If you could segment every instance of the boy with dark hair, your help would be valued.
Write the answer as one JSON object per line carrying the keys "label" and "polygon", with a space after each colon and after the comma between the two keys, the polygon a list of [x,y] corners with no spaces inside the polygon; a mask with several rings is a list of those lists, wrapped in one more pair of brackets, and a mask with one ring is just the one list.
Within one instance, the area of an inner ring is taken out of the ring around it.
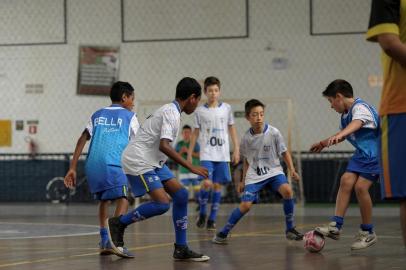
{"label": "boy with dark hair", "polygon": [[372,201],[369,193],[369,189],[373,183],[378,181],[380,173],[380,168],[378,160],[378,153],[379,119],[375,108],[359,98],[354,98],[352,87],[346,80],[335,80],[329,84],[323,94],[330,103],[332,108],[341,115],[340,132],[326,139],[312,145],[310,151],[315,152],[321,152],[323,148],[328,147],[341,142],[347,139],[356,149],[354,154],[350,160],[345,173],[341,176],[340,185],[336,199],[336,205],[335,214],[332,218],[330,223],[324,226],[318,227],[315,230],[326,236],[338,240],[340,236],[341,229],[344,223],[344,218],[349,202],[352,191],[354,188],[360,209],[362,221],[359,232],[356,236],[356,241],[352,244],[351,249],[355,250],[367,248],[377,242],[377,238],[373,229],[372,218]]}
{"label": "boy with dark hair", "polygon": [[[200,188],[200,184],[198,180],[198,175],[192,173],[186,168],[180,165],[178,169],[179,175],[179,179],[186,189],[190,191],[189,188],[191,186],[195,201],[198,203],[198,195]],[[178,153],[185,159],[187,159],[187,154],[191,136],[192,128],[188,125],[184,125],[182,129],[182,140],[178,141],[175,148]],[[196,143],[194,149],[192,153],[192,165],[199,165],[199,157],[200,147],[198,143]]]}
{"label": "boy with dark hair", "polygon": [[161,107],[148,117],[139,129],[136,137],[131,141],[124,151],[122,157],[122,164],[135,196],[139,197],[148,193],[152,201],[142,204],[128,214],[118,217],[108,219],[109,238],[113,249],[118,256],[126,257],[121,248],[125,229],[130,224],[144,220],[154,216],[161,215],[168,211],[170,206],[168,195],[172,197],[173,205],[172,215],[175,232],[175,248],[173,256],[175,260],[208,261],[209,257],[190,250],[187,244],[187,214],[188,192],[175,178],[173,174],[165,164],[168,157],[194,173],[207,178],[207,169],[196,166],[185,160],[170,146],[176,139],[180,123],[180,116],[182,112],[189,114],[193,113],[199,103],[201,95],[201,87],[195,79],[187,77],[179,81],[176,90],[176,97],[174,101]]}
{"label": "boy with dark hair", "polygon": [[[199,197],[199,203],[200,211],[197,226],[202,229],[205,225],[208,230],[215,230],[215,223],[221,200],[221,194],[222,186],[231,182],[231,176],[229,164],[230,160],[230,153],[229,134],[234,145],[232,160],[234,164],[238,164],[240,159],[239,152],[239,147],[236,129],[235,130],[233,113],[230,105],[224,102],[219,102],[220,94],[220,82],[218,78],[214,77],[207,77],[204,82],[204,92],[208,99],[206,104],[199,106],[195,113],[195,125],[189,148],[188,156],[188,160],[191,161],[192,152],[197,139],[199,140],[201,165],[209,170],[209,174],[208,178],[202,180]],[[206,208],[211,190],[212,192],[211,198],[212,202],[211,211],[206,223],[207,212]]]}
{"label": "boy with dark hair", "polygon": [[[108,217],[108,205],[110,201],[116,201],[116,209],[114,215],[118,216],[127,212],[128,207],[128,203],[127,199],[128,191],[127,179],[121,168],[121,156],[122,152],[129,142],[130,137],[133,137],[137,131],[139,126],[135,113],[131,111],[134,106],[134,89],[129,83],[118,81],[111,86],[110,97],[112,102],[111,106],[96,111],[91,117],[85,129],[78,140],[69,169],[65,177],[64,182],[67,187],[71,188],[76,185],[76,173],[77,163],[87,141],[91,140],[85,167],[88,183],[91,191],[99,202],[99,215],[101,242],[100,243],[100,255],[113,254],[109,244],[106,220]],[[123,247],[123,253],[127,253],[127,257],[132,257],[134,256]]]}
{"label": "boy with dark hair", "polygon": [[242,217],[250,210],[252,206],[257,200],[261,190],[270,187],[272,191],[277,192],[283,197],[283,207],[285,215],[286,229],[285,233],[288,240],[294,240],[299,241],[303,239],[303,235],[295,229],[293,220],[294,206],[293,191],[286,178],[279,160],[280,156],[283,158],[293,179],[298,180],[300,176],[296,173],[291,156],[286,147],[282,136],[278,129],[268,124],[264,123],[264,104],[257,99],[251,99],[245,103],[245,110],[246,118],[252,127],[242,137],[240,146],[241,154],[244,158],[243,163],[243,176],[240,182],[236,185],[238,193],[242,193],[240,206],[233,210],[226,225],[214,237],[212,241],[217,244],[226,244],[228,235],[231,230]]}

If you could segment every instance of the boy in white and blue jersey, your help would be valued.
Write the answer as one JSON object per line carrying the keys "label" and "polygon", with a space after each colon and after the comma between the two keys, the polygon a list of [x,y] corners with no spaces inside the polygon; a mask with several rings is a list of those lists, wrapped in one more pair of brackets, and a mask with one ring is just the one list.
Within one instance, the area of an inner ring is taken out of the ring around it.
{"label": "boy in white and blue jersey", "polygon": [[230,155],[229,134],[234,146],[233,157],[233,164],[239,164],[239,147],[237,135],[234,123],[233,113],[230,105],[224,102],[219,102],[220,92],[220,82],[218,78],[214,77],[207,77],[204,82],[204,92],[208,100],[206,104],[198,107],[195,113],[195,128],[191,140],[188,153],[188,158],[191,162],[192,153],[197,139],[200,146],[200,164],[209,170],[209,177],[202,180],[199,197],[199,205],[200,211],[197,226],[202,229],[206,222],[207,212],[206,208],[211,190],[212,192],[212,202],[211,211],[206,224],[208,230],[215,230],[215,222],[221,199],[221,194],[222,186],[231,182],[231,176],[229,164],[230,160]]}
{"label": "boy in white and blue jersey", "polygon": [[347,139],[356,149],[354,154],[349,161],[345,173],[341,176],[340,185],[336,200],[336,204],[335,215],[331,218],[332,222],[324,226],[318,227],[315,229],[324,235],[336,240],[339,239],[341,229],[344,223],[344,216],[347,209],[352,191],[354,188],[360,209],[362,221],[359,232],[356,236],[356,241],[352,244],[351,249],[356,250],[366,248],[377,242],[377,238],[373,229],[372,218],[372,201],[369,193],[369,189],[373,183],[378,181],[380,174],[380,167],[378,157],[379,129],[379,118],[375,108],[359,98],[354,98],[352,86],[346,80],[335,80],[329,84],[323,94],[328,100],[335,111],[341,114],[340,132],[326,139],[312,145],[310,151],[319,153],[323,148],[342,142]]}
{"label": "boy in white and blue jersey", "polygon": [[[99,217],[101,241],[100,244],[100,255],[112,254],[112,250],[109,244],[106,220],[108,217],[108,207],[109,201],[116,201],[115,217],[127,212],[128,207],[127,196],[128,190],[127,179],[121,167],[121,156],[122,152],[129,142],[130,137],[134,137],[139,125],[136,115],[131,111],[134,106],[134,89],[129,83],[118,81],[111,86],[110,97],[112,102],[111,106],[103,108],[93,113],[86,127],[77,143],[69,169],[64,181],[66,186],[70,188],[74,187],[76,183],[76,173],[77,163],[87,141],[91,140],[86,162],[85,169],[88,183],[90,190],[94,195],[96,200],[100,200],[99,209]],[[127,253],[128,257],[133,257],[124,247],[122,251]],[[122,248],[124,243],[119,243]]]}
{"label": "boy in white and blue jersey", "polygon": [[169,193],[173,202],[173,211],[172,215],[175,232],[175,248],[173,256],[175,260],[204,261],[210,260],[208,256],[196,253],[189,249],[187,243],[187,214],[188,192],[175,178],[173,174],[165,164],[168,157],[194,173],[207,178],[207,170],[201,167],[193,165],[184,159],[171,145],[176,141],[180,123],[180,116],[183,111],[190,115],[196,108],[201,96],[201,87],[195,79],[186,77],[179,82],[176,88],[176,98],[173,102],[163,106],[150,115],[140,127],[135,138],[129,144],[122,154],[122,164],[132,188],[134,195],[138,197],[148,193],[152,201],[141,205],[124,216],[108,219],[108,226],[110,242],[116,254],[123,257],[127,257],[118,246],[123,240],[125,228],[132,223],[141,221],[151,217],[163,214],[170,209]]}
{"label": "boy in white and blue jersey", "polygon": [[216,234],[212,241],[217,244],[223,244],[227,243],[227,237],[230,231],[245,214],[250,210],[252,206],[258,199],[259,193],[262,189],[269,188],[273,191],[279,193],[283,199],[283,207],[285,215],[286,229],[285,231],[287,240],[294,240],[299,241],[303,239],[303,235],[295,229],[294,222],[294,205],[293,192],[284,174],[279,158],[283,158],[293,179],[298,180],[300,176],[296,173],[291,156],[286,147],[282,136],[278,129],[268,124],[264,123],[264,104],[258,100],[253,99],[246,102],[245,109],[246,119],[250,122],[251,128],[242,136],[240,150],[243,157],[243,176],[241,182],[236,185],[238,193],[242,193],[240,206],[233,210],[226,225]]}

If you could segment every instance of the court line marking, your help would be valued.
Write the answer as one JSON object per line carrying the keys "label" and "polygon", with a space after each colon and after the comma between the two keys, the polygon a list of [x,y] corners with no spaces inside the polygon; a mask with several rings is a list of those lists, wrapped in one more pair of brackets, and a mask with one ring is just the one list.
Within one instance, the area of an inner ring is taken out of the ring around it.
{"label": "court line marking", "polygon": [[[65,260],[73,258],[85,257],[99,255],[99,252],[93,252],[91,253],[79,254],[59,257],[30,260],[19,261],[10,263],[0,264],[0,268],[23,265],[39,263],[56,261]],[[157,248],[173,246],[173,242],[169,242],[171,243],[166,243],[154,244],[146,246],[141,247],[127,248],[132,251],[138,251]],[[272,230],[268,230],[252,232],[236,234],[232,234],[232,238],[243,237],[255,236],[255,234],[276,232],[284,229],[280,227],[281,228],[276,228]],[[188,243],[191,243],[210,240],[214,237],[212,236],[208,238],[207,237],[193,240],[189,240]],[[299,228],[310,226],[314,226],[316,224],[307,224],[298,226],[296,227]]]}

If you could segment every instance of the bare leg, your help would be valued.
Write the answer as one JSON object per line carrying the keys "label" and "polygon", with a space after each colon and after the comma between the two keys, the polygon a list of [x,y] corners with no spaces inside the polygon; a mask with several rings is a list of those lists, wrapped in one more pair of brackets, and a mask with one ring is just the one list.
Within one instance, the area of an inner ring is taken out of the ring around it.
{"label": "bare leg", "polygon": [[362,220],[362,224],[371,224],[372,222],[372,201],[369,193],[369,189],[373,182],[362,177],[359,177],[355,185],[355,190],[359,205]]}
{"label": "bare leg", "polygon": [[120,198],[116,200],[116,206],[114,214],[115,217],[122,215],[127,213],[128,209],[128,200],[125,198]]}
{"label": "bare leg", "polygon": [[336,204],[335,215],[337,216],[344,217],[349,203],[352,190],[357,180],[358,176],[354,173],[349,172],[345,172],[342,176],[340,182],[340,186],[337,195],[336,200]]}
{"label": "bare leg", "polygon": [[99,206],[99,220],[100,228],[104,228],[107,227],[107,219],[109,215],[108,211],[108,207],[110,203],[109,201],[100,201]]}

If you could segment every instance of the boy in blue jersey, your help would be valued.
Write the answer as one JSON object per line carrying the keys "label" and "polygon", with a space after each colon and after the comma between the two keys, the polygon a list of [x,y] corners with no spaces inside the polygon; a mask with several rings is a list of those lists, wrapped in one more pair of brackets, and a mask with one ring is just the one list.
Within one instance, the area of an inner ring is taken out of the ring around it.
{"label": "boy in blue jersey", "polygon": [[[135,113],[131,111],[134,106],[134,89],[129,83],[118,81],[111,86],[110,97],[112,102],[111,106],[99,110],[92,114],[87,126],[78,140],[70,166],[70,168],[64,179],[65,185],[70,188],[74,187],[76,183],[76,173],[77,163],[87,141],[91,140],[86,162],[85,169],[88,183],[91,191],[94,195],[96,200],[100,200],[99,207],[99,212],[100,234],[101,238],[100,247],[100,255],[107,255],[113,253],[109,243],[106,220],[108,217],[108,206],[111,201],[116,201],[116,207],[114,215],[118,216],[127,212],[128,206],[127,198],[128,188],[127,179],[121,167],[121,156],[122,152],[129,142],[130,137],[134,137],[139,125]],[[123,247],[124,243],[120,243],[128,257],[134,257]]]}
{"label": "boy in blue jersey", "polygon": [[201,96],[201,87],[195,79],[187,77],[179,81],[176,90],[176,96],[174,101],[161,107],[148,117],[140,127],[135,139],[132,139],[124,151],[122,157],[122,165],[131,185],[134,195],[138,197],[148,193],[152,201],[142,204],[128,214],[108,219],[108,226],[110,242],[116,254],[123,257],[127,255],[118,248],[123,239],[125,228],[130,224],[163,214],[169,210],[170,204],[168,195],[172,198],[173,206],[172,216],[175,232],[175,249],[173,255],[174,260],[195,261],[208,261],[209,257],[190,250],[187,244],[187,214],[188,192],[175,178],[173,174],[165,164],[168,157],[195,174],[207,177],[207,171],[204,167],[195,166],[186,160],[172,148],[171,144],[175,142],[179,130],[181,113],[191,114],[196,108]]}
{"label": "boy in blue jersey", "polygon": [[369,189],[373,183],[378,181],[380,173],[380,168],[378,160],[379,126],[379,119],[375,108],[368,104],[360,98],[354,98],[352,86],[346,80],[335,80],[329,84],[323,94],[328,100],[335,111],[341,114],[340,132],[326,139],[312,145],[310,151],[318,153],[324,148],[341,142],[347,139],[356,149],[354,154],[349,161],[346,171],[342,176],[340,181],[340,185],[336,199],[336,205],[335,214],[332,218],[330,223],[324,226],[318,227],[315,229],[324,235],[333,239],[338,240],[340,236],[340,232],[344,222],[344,218],[349,202],[352,191],[354,188],[360,209],[362,221],[359,232],[356,236],[356,241],[352,244],[351,249],[357,250],[369,247],[377,242],[377,237],[373,229],[372,218],[372,201],[369,193]]}
{"label": "boy in blue jersey", "polygon": [[246,118],[250,123],[251,127],[243,136],[241,140],[240,150],[243,157],[243,177],[237,185],[237,192],[242,193],[240,206],[233,210],[226,225],[215,235],[212,241],[217,244],[226,244],[228,235],[231,230],[242,217],[250,210],[252,206],[257,200],[259,193],[262,189],[270,188],[273,192],[277,192],[283,197],[283,207],[285,215],[286,228],[285,232],[287,240],[294,240],[299,241],[303,239],[303,235],[295,229],[293,220],[294,206],[293,191],[286,178],[281,165],[279,158],[283,158],[293,179],[298,180],[300,176],[296,173],[291,156],[285,145],[283,138],[279,130],[268,124],[264,123],[264,104],[258,100],[253,99],[246,102],[245,107],[245,112]]}
{"label": "boy in blue jersey", "polygon": [[[218,78],[212,76],[206,78],[204,82],[204,92],[207,97],[207,103],[197,108],[195,114],[195,125],[188,152],[188,160],[191,161],[192,153],[197,139],[200,146],[200,164],[209,170],[209,177],[202,180],[199,197],[199,217],[196,224],[199,228],[203,228],[205,225],[208,230],[215,230],[215,223],[221,200],[221,191],[223,186],[231,182],[231,176],[229,164],[230,160],[230,149],[229,136],[230,136],[234,147],[233,151],[232,160],[235,165],[239,163],[240,156],[239,151],[239,147],[232,109],[230,105],[224,102],[220,102],[220,90],[221,84]],[[211,198],[212,201],[210,214],[207,219],[206,225],[207,209],[206,211],[209,196],[212,191]]]}

